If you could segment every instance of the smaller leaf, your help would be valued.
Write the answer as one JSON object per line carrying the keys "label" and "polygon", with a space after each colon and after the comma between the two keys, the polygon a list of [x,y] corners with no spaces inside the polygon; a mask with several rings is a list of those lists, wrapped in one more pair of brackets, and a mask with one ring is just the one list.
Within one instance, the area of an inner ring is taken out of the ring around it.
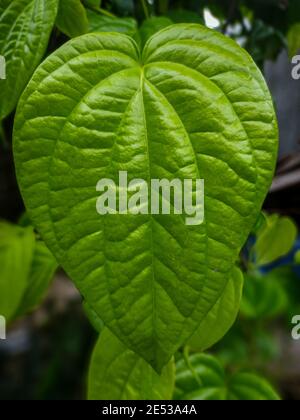
{"label": "smaller leaf", "polygon": [[184,360],[180,360],[176,365],[176,385],[174,399],[189,400],[279,400],[280,398],[269,383],[264,379],[253,373],[237,373],[231,376],[226,374],[218,359],[209,355],[201,354],[195,354],[190,357],[189,364],[189,368]]}
{"label": "smaller leaf", "polygon": [[87,10],[88,24],[88,32],[116,32],[123,33],[129,36],[134,36],[137,31],[137,23],[135,19],[131,18],[116,18],[102,15],[91,10]]}
{"label": "smaller leaf", "polygon": [[80,0],[60,0],[56,24],[59,30],[69,37],[72,38],[84,34],[88,32],[88,20],[87,16],[86,11]]}
{"label": "smaller leaf", "polygon": [[288,33],[287,39],[288,41],[288,47],[290,59],[294,56],[299,52],[300,48],[300,23],[295,23],[297,24],[292,25]]}
{"label": "smaller leaf", "polygon": [[42,241],[36,241],[34,251],[31,267],[27,282],[27,287],[17,312],[17,316],[21,316],[34,309],[39,305],[46,292],[58,266],[56,261],[51,253]]}
{"label": "smaller leaf", "polygon": [[254,251],[256,254],[256,263],[261,266],[269,264],[288,254],[292,249],[297,236],[297,228],[294,222],[289,217],[280,217],[277,215],[272,215],[267,218],[267,222],[257,234],[257,240],[254,246]]}
{"label": "smaller leaf", "polygon": [[157,32],[173,24],[172,20],[166,17],[152,17],[150,18],[145,20],[141,26],[139,32],[140,30],[141,44],[144,46],[149,38]]}
{"label": "smaller leaf", "polygon": [[255,374],[249,373],[238,373],[231,378],[229,385],[228,400],[268,400],[273,401],[280,400],[280,398],[268,381],[261,377]]}
{"label": "smaller leaf", "polygon": [[188,344],[193,350],[203,351],[211,347],[224,337],[235,321],[239,311],[244,281],[242,272],[237,268],[235,268],[231,277],[227,284],[225,289],[221,296],[214,306],[201,323],[198,329],[189,341]]}
{"label": "smaller leaf", "polygon": [[287,295],[283,286],[276,275],[272,276],[272,272],[265,276],[258,275],[252,276],[246,276],[245,279],[244,291],[241,304],[241,313],[244,317],[252,319],[273,318],[283,313],[287,306],[288,300]]}
{"label": "smaller leaf", "polygon": [[160,376],[142,359],[132,351],[128,349],[106,328],[102,333],[95,347],[91,361],[89,375],[88,400],[166,400],[171,399],[173,393],[175,377],[174,361],[170,361],[168,365],[164,368]]}
{"label": "smaller leaf", "polygon": [[22,299],[24,293],[27,286],[27,282],[33,257],[35,236],[32,227],[23,228],[9,224],[4,222],[0,222],[0,314],[5,317],[7,321],[12,320]]}

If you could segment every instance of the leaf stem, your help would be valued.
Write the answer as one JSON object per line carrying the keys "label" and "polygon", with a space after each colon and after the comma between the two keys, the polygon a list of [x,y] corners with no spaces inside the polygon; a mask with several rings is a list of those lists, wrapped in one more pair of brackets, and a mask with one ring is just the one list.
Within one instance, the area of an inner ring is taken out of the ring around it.
{"label": "leaf stem", "polygon": [[187,346],[185,346],[183,350],[183,355],[186,365],[191,372],[193,376],[199,385],[199,386],[203,386],[202,380],[201,379],[195,370],[193,366],[190,361],[189,352],[189,347]]}
{"label": "leaf stem", "polygon": [[148,8],[146,2],[146,0],[141,0],[142,5],[143,9],[146,19],[149,19],[150,16]]}

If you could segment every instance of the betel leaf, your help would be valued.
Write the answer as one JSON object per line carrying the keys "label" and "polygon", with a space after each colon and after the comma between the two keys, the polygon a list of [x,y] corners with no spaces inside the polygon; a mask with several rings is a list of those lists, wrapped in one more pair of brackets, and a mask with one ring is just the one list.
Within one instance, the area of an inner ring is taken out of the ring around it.
{"label": "betel leaf", "polygon": [[81,35],[88,32],[88,24],[89,26],[86,10],[82,4],[80,0],[59,0],[59,7],[56,22],[58,29],[66,35],[71,38]]}
{"label": "betel leaf", "polygon": [[153,35],[160,30],[165,28],[173,24],[173,23],[170,18],[164,17],[152,17],[150,18],[145,20],[142,24],[139,30],[140,35],[141,39],[141,44],[144,46],[149,38]]}
{"label": "betel leaf", "polygon": [[196,354],[190,357],[188,365],[185,360],[180,360],[176,365],[176,384],[174,398],[184,400],[280,400],[276,392],[266,380],[252,373],[236,373],[232,375],[227,375],[217,358],[203,354]]}
{"label": "betel leaf", "polygon": [[297,228],[293,220],[287,217],[281,217],[275,214],[268,217],[266,222],[262,227],[257,234],[257,240],[253,249],[255,253],[257,265],[267,265],[288,254],[292,249],[297,236]]}
{"label": "betel leaf", "polygon": [[211,310],[207,314],[200,324],[197,331],[188,342],[188,345],[194,350],[203,351],[211,347],[221,339],[228,331],[232,326],[236,319],[239,311],[243,288],[244,281],[242,272],[237,268],[235,267],[224,290],[224,291]]}
{"label": "betel leaf", "polygon": [[[241,249],[257,217],[272,179],[277,151],[277,127],[272,100],[261,74],[248,54],[234,42],[220,34],[199,25],[183,25],[165,28],[149,40],[141,55],[134,40],[121,34],[103,33],[88,34],[64,45],[45,61],[36,72],[20,101],[14,126],[14,153],[18,179],[30,217],[50,249],[81,291],[82,295],[108,327],[117,337],[160,371],[180,346],[193,334],[223,293]],[[98,194],[95,187],[101,178],[108,178],[118,184],[120,170],[127,171],[129,181],[133,179],[205,179],[205,223],[194,226],[185,225],[185,215],[108,214],[101,217],[96,210]]]}
{"label": "betel leaf", "polygon": [[52,28],[54,24],[57,12],[58,0],[2,0],[0,3],[0,55],[4,56],[6,60],[6,80],[1,82],[0,97],[0,119],[4,118],[13,111],[23,90],[38,64],[39,64],[45,52]]}
{"label": "betel leaf", "polygon": [[31,266],[29,271],[26,289],[18,308],[17,315],[22,315],[34,309],[38,305],[39,305],[46,292],[58,266],[53,256],[42,241],[36,241],[35,243]]}
{"label": "betel leaf", "polygon": [[116,32],[123,33],[130,36],[134,36],[137,31],[137,23],[135,19],[130,17],[126,18],[117,18],[101,15],[91,10],[87,10],[87,14],[89,25],[89,32]]}
{"label": "betel leaf", "polygon": [[124,346],[109,330],[105,329],[101,334],[94,350],[90,366],[88,386],[88,398],[91,400],[170,400],[173,394],[175,378],[175,365],[172,359],[159,376],[152,368],[152,367],[135,353]]}
{"label": "betel leaf", "polygon": [[22,298],[27,286],[27,282],[33,257],[35,236],[32,227],[23,228],[9,224],[5,222],[0,222],[0,314],[5,317],[7,321],[12,320],[21,302]]}

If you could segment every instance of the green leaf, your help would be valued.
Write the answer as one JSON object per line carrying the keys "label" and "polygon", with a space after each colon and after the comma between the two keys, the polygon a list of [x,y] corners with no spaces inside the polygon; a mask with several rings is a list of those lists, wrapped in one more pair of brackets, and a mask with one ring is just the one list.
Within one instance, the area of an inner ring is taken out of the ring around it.
{"label": "green leaf", "polygon": [[[141,56],[135,41],[121,34],[103,33],[90,34],[71,41],[60,48],[40,66],[27,88],[18,107],[14,130],[14,154],[19,184],[31,219],[55,257],[75,282],[82,295],[108,327],[122,342],[140,355],[159,371],[191,336],[218,300],[225,289],[241,250],[256,220],[272,180],[277,150],[278,135],[273,103],[261,74],[247,53],[227,37],[199,25],[174,25],[156,34],[147,44]],[[143,179],[201,179],[205,179],[205,223],[194,226],[185,225],[185,215],[158,215],[108,214],[101,217],[96,211],[97,194],[96,186],[101,178],[109,178],[118,184],[120,170],[128,172],[128,180]]]}
{"label": "green leaf", "polygon": [[143,23],[140,28],[140,33],[141,41],[142,45],[145,45],[149,38],[153,35],[160,30],[165,28],[169,26],[173,23],[169,18],[165,17],[153,17],[149,19],[146,19]]}
{"label": "green leaf", "polygon": [[255,235],[266,225],[267,221],[267,217],[265,213],[264,212],[260,212],[260,213],[254,226],[252,229],[252,233]]}
{"label": "green leaf", "polygon": [[299,23],[292,25],[288,33],[288,38],[287,36],[288,43],[289,55],[291,58],[297,54],[299,52],[300,48],[300,23]]}
{"label": "green leaf", "polygon": [[237,373],[233,375],[226,375],[222,366],[217,358],[204,354],[197,354],[190,357],[190,367],[187,366],[185,360],[180,360],[176,365],[176,386],[174,399],[189,400],[279,400],[280,398],[269,383],[264,379],[252,373]]}
{"label": "green leaf", "polygon": [[256,256],[256,264],[261,266],[269,264],[286,255],[291,251],[295,242],[297,235],[297,228],[293,220],[287,217],[281,217],[275,214],[268,217],[266,223],[257,234],[257,240],[254,249]]}
{"label": "green leaf", "polygon": [[87,13],[89,25],[89,32],[116,32],[123,33],[129,36],[134,36],[137,31],[137,23],[135,19],[131,18],[115,18],[107,16],[101,15],[91,10],[87,10]]}
{"label": "green leaf", "polygon": [[239,373],[232,377],[229,385],[228,400],[266,400],[275,401],[280,400],[280,397],[267,380],[255,374],[249,373]]}
{"label": "green leaf", "polygon": [[271,272],[269,274],[264,276],[260,275],[249,275],[245,277],[244,291],[241,306],[241,313],[244,317],[252,319],[273,318],[283,313],[287,307],[288,303],[288,299],[285,290],[278,277]]}
{"label": "green leaf", "polygon": [[84,4],[88,5],[86,6],[96,7],[100,7],[102,2],[101,0],[84,0]]}
{"label": "green leaf", "polygon": [[178,9],[171,10],[168,12],[168,16],[173,22],[178,23],[191,23],[204,24],[204,20],[203,17],[196,13],[188,10],[180,8]]}
{"label": "green leaf", "polygon": [[59,0],[59,7],[56,22],[58,29],[66,35],[71,38],[79,36],[88,32],[88,28],[89,24],[86,11],[80,0]]}
{"label": "green leaf", "polygon": [[47,47],[50,34],[54,24],[57,12],[58,0],[2,0],[0,4],[0,55],[4,56],[6,60],[6,80],[0,81],[1,85],[0,94],[0,119],[4,118],[13,111],[16,106],[20,96],[27,83],[43,56]]}
{"label": "green leaf", "polygon": [[106,329],[102,333],[94,350],[90,366],[89,376],[88,395],[89,400],[170,400],[173,393],[175,378],[175,368],[173,360],[164,368],[160,376],[142,359],[135,353],[125,347],[115,336]]}
{"label": "green leaf", "polygon": [[28,283],[27,282],[33,257],[35,236],[32,227],[24,228],[8,224],[4,222],[0,222],[0,314],[5,317],[7,321],[12,320],[20,304]]}
{"label": "green leaf", "polygon": [[211,347],[221,339],[228,331],[232,326],[236,319],[239,311],[242,296],[243,284],[244,281],[242,272],[238,268],[234,268],[233,272],[226,286],[224,291],[213,307],[202,321],[199,326],[196,332],[188,342],[188,345],[194,350],[203,351]]}
{"label": "green leaf", "polygon": [[33,310],[37,306],[39,305],[47,290],[58,266],[56,261],[44,243],[40,241],[36,241],[30,271],[28,276],[27,285],[25,292],[17,312],[17,316],[21,316]]}

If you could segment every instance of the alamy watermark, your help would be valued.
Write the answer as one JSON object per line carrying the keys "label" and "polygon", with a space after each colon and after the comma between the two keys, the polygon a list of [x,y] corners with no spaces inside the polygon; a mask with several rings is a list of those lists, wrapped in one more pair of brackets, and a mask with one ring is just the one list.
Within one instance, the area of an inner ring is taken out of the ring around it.
{"label": "alamy watermark", "polygon": [[295,315],[291,321],[294,326],[292,330],[291,335],[294,341],[295,340],[300,340],[300,315]]}
{"label": "alamy watermark", "polygon": [[204,179],[198,179],[194,180],[188,179],[181,180],[177,179],[170,180],[166,179],[152,179],[149,183],[142,179],[133,179],[128,184],[128,175],[126,171],[120,171],[119,176],[118,185],[111,179],[106,178],[99,180],[96,187],[96,191],[102,193],[97,200],[96,208],[99,215],[114,214],[122,214],[142,215],[149,214],[156,215],[160,214],[167,215],[171,214],[180,215],[185,215],[185,225],[199,225],[203,223],[204,219]]}
{"label": "alamy watermark", "polygon": [[6,79],[6,62],[4,57],[0,55],[0,79]]}
{"label": "alamy watermark", "polygon": [[6,338],[6,321],[5,317],[4,317],[0,315],[0,340],[5,340]]}
{"label": "alamy watermark", "polygon": [[299,80],[300,78],[300,55],[297,55],[292,58],[293,69],[292,70],[292,78],[295,80]]}

